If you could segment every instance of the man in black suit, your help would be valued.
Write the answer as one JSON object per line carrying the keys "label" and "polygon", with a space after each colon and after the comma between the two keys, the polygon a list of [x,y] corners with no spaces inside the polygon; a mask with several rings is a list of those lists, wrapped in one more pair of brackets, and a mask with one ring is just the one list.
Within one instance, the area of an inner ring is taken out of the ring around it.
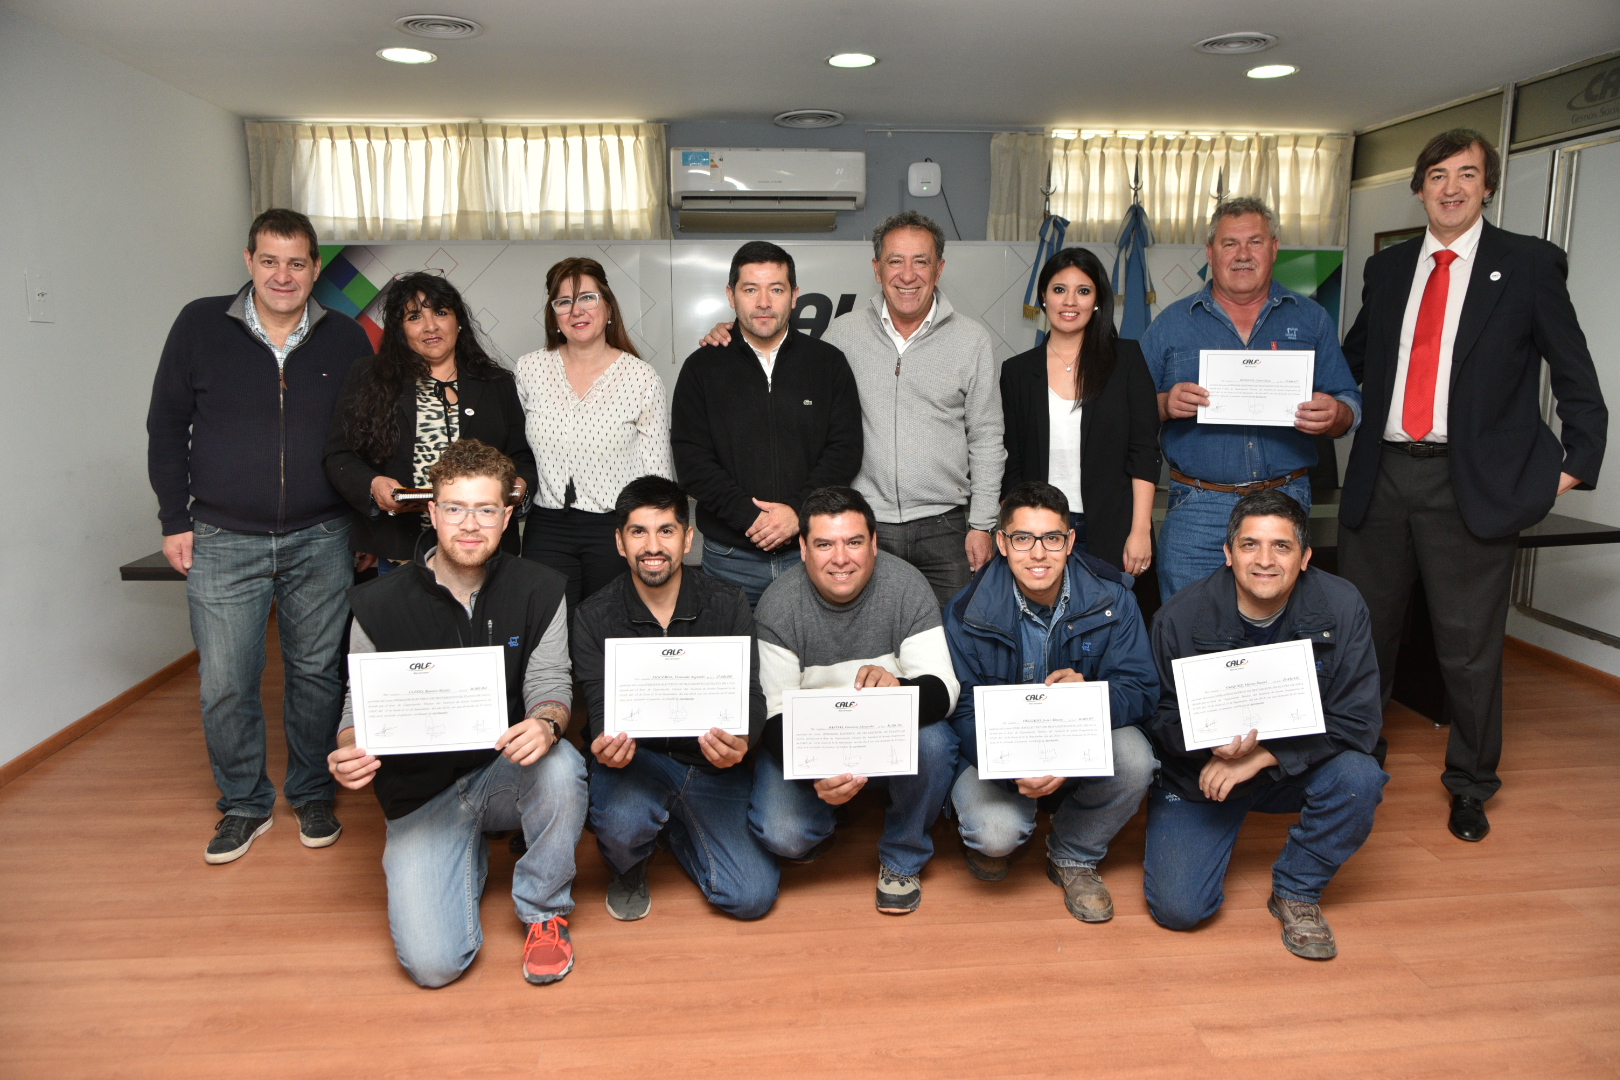
{"label": "man in black suit", "polygon": [[[1490,829],[1483,805],[1497,790],[1502,736],[1502,652],[1517,533],[1541,520],[1564,491],[1595,487],[1605,447],[1608,416],[1593,363],[1566,288],[1567,258],[1553,243],[1492,227],[1481,215],[1499,185],[1500,159],[1493,145],[1476,130],[1457,129],[1435,136],[1419,154],[1410,184],[1429,216],[1426,235],[1376,254],[1365,264],[1362,308],[1343,348],[1363,390],[1364,417],[1352,449],[1340,505],[1340,573],[1358,586],[1369,606],[1386,705],[1389,699],[1405,609],[1414,581],[1423,580],[1452,720],[1443,782],[1452,794],[1449,828],[1460,840],[1480,841]],[[1547,362],[1562,429],[1556,437],[1540,415],[1539,392],[1541,359]]]}

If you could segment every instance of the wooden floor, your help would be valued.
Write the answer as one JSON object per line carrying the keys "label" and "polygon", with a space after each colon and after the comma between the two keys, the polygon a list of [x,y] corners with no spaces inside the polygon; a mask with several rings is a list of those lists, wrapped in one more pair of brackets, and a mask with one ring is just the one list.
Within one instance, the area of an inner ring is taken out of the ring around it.
{"label": "wooden floor", "polygon": [[652,917],[618,924],[603,911],[604,870],[588,833],[579,853],[574,973],[555,987],[528,987],[518,972],[522,934],[508,896],[512,857],[498,844],[483,908],[486,950],[460,982],[432,993],[413,986],[395,963],[384,914],[381,814],[370,792],[342,796],[343,840],[320,852],[302,848],[286,806],[246,858],[222,868],[203,864],[216,798],[199,733],[196,675],[179,677],[0,792],[0,1075],[7,1078],[604,1077],[1284,1077],[1615,1077],[1620,1055],[1620,694],[1510,654],[1504,790],[1490,805],[1495,832],[1478,846],[1456,842],[1444,829],[1443,733],[1398,706],[1388,721],[1391,781],[1373,836],[1325,897],[1342,952],[1329,964],[1289,956],[1263,903],[1288,820],[1255,815],[1240,838],[1222,914],[1193,934],[1155,927],[1141,899],[1142,818],[1122,833],[1103,868],[1119,913],[1105,926],[1070,919],[1036,856],[1023,856],[1000,885],[972,880],[944,822],[918,914],[894,919],[873,912],[879,807],[867,801],[821,863],[785,869],[782,900],[767,919],[746,925],[713,913],[665,853],[654,862]]}

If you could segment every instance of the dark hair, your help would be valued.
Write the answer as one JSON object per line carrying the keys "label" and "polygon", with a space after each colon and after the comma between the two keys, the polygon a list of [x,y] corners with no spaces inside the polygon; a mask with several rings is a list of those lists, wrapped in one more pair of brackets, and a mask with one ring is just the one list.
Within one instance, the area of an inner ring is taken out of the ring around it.
{"label": "dark hair", "polygon": [[914,210],[906,210],[886,218],[873,230],[872,237],[875,259],[881,259],[883,241],[888,233],[899,229],[914,228],[926,231],[933,237],[936,259],[942,258],[945,244],[945,235],[942,228],[932,220]]}
{"label": "dark hair", "polygon": [[428,479],[436,498],[441,487],[451,481],[467,477],[488,477],[499,480],[504,499],[513,489],[518,475],[513,460],[499,450],[476,439],[460,439],[448,445],[435,463],[428,470]]}
{"label": "dark hair", "polygon": [[852,488],[843,486],[826,486],[812,491],[805,499],[799,512],[800,534],[808,539],[810,519],[815,516],[836,516],[847,513],[859,513],[863,517],[869,534],[876,535],[876,525],[874,513],[867,499],[859,492]]}
{"label": "dark hair", "polygon": [[1075,407],[1096,400],[1111,378],[1117,359],[1117,332],[1114,322],[1114,294],[1106,272],[1099,258],[1087,248],[1070,246],[1054,253],[1040,270],[1036,303],[1044,309],[1046,290],[1052,279],[1065,268],[1076,268],[1092,280],[1097,301],[1092,315],[1082,334],[1082,346],[1074,374]]}
{"label": "dark hair", "polygon": [[630,338],[616,298],[599,261],[586,257],[570,257],[557,262],[547,271],[546,280],[547,297],[544,310],[547,349],[556,350],[566,341],[551,305],[557,298],[564,283],[574,282],[576,295],[580,287],[580,279],[588,276],[596,282],[599,290],[608,307],[608,319],[605,338],[608,346],[633,356],[640,357]]}
{"label": "dark hair", "polygon": [[655,475],[646,475],[633,480],[622,489],[615,503],[616,528],[622,530],[628,523],[630,515],[638,509],[673,510],[677,520],[683,527],[689,523],[688,496],[676,483],[663,477]]}
{"label": "dark hair", "polygon": [[1409,187],[1414,194],[1422,190],[1427,172],[1433,167],[1476,144],[1481,147],[1485,159],[1484,184],[1487,193],[1484,202],[1488,207],[1497,190],[1500,180],[1500,155],[1488,138],[1481,132],[1468,128],[1455,128],[1435,135],[1424,146],[1417,157]]}
{"label": "dark hair", "polygon": [[247,241],[247,250],[251,253],[257,251],[257,240],[260,234],[264,233],[285,238],[304,238],[307,242],[311,263],[320,263],[319,243],[316,232],[309,218],[300,212],[283,208],[271,208],[259,214],[251,224]]}
{"label": "dark hair", "polygon": [[728,288],[735,288],[739,280],[741,267],[751,264],[770,264],[785,265],[790,288],[797,288],[795,263],[793,258],[784,248],[768,241],[756,240],[747,242],[738,249],[731,262],[728,281]]}
{"label": "dark hair", "polygon": [[404,332],[405,317],[420,298],[424,307],[449,310],[458,322],[459,331],[455,349],[458,380],[467,378],[489,381],[512,378],[511,374],[490,357],[479,340],[475,324],[459,291],[442,276],[430,272],[415,272],[391,281],[383,298],[383,331],[377,354],[359,379],[343,420],[349,446],[364,459],[379,466],[396,452],[401,434],[397,417],[400,398],[431,373],[427,361],[412,350]]}
{"label": "dark hair", "polygon": [[1297,542],[1302,550],[1311,549],[1311,540],[1308,514],[1299,502],[1279,489],[1271,489],[1244,496],[1235,506],[1230,517],[1227,529],[1226,544],[1229,548],[1235,544],[1244,521],[1251,517],[1280,517],[1289,521],[1293,526]]}
{"label": "dark hair", "polygon": [[1070,523],[1070,507],[1066,496],[1061,490],[1046,482],[1032,480],[1019,483],[1003,499],[998,517],[997,529],[1004,531],[1017,510],[1025,508],[1050,510],[1056,513],[1063,519],[1066,529]]}

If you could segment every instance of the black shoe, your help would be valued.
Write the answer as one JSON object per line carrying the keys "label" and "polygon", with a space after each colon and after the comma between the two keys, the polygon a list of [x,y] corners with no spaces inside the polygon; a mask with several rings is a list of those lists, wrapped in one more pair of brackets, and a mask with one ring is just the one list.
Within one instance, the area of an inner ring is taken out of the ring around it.
{"label": "black shoe", "polygon": [[253,841],[271,827],[273,820],[270,816],[252,818],[227,814],[216,826],[216,832],[205,853],[205,861],[210,864],[222,864],[232,862],[246,853]]}
{"label": "black shoe", "polygon": [[608,913],[618,921],[636,921],[646,917],[650,910],[650,890],[647,879],[647,870],[651,859],[650,855],[623,874],[613,874],[607,889],[605,900]]}
{"label": "black shoe", "polygon": [[1484,808],[1483,800],[1474,797],[1462,795],[1453,795],[1448,824],[1451,833],[1459,839],[1470,842],[1478,842],[1484,839],[1491,829]]}
{"label": "black shoe", "polygon": [[522,857],[528,850],[525,838],[521,829],[514,832],[511,836],[508,842],[508,848],[510,853],[515,856]]}
{"label": "black shoe", "polygon": [[333,802],[329,800],[312,800],[294,808],[300,827],[300,842],[308,848],[322,848],[334,844],[342,833],[342,827],[333,814]]}
{"label": "black shoe", "polygon": [[994,857],[986,855],[970,847],[959,835],[960,846],[970,873],[979,881],[992,882],[1005,880],[1008,875],[1010,861],[1009,857]]}

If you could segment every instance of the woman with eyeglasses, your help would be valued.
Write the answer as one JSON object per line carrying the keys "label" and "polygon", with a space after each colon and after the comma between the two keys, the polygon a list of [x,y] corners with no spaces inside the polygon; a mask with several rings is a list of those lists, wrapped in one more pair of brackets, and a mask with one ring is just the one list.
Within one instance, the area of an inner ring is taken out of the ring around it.
{"label": "woman with eyeglasses", "polygon": [[[389,564],[411,560],[433,542],[424,501],[402,501],[395,492],[428,487],[427,472],[447,446],[459,439],[477,439],[504,452],[518,468],[517,497],[522,499],[535,483],[535,463],[525,435],[524,417],[513,376],[482,347],[461,293],[438,272],[417,272],[398,276],[389,285],[383,301],[383,333],[376,357],[353,364],[335,410],[326,450],[325,467],[332,484],[356,511],[350,546]],[[502,548],[516,554],[520,544],[517,529],[509,527],[502,539]]]}
{"label": "woman with eyeglasses", "polygon": [[1160,468],[1156,390],[1137,341],[1118,338],[1113,317],[1114,295],[1100,260],[1084,247],[1069,247],[1054,253],[1038,276],[1039,304],[1046,313],[1051,332],[1041,345],[1004,362],[1000,379],[1007,457],[1001,489],[1003,496],[1025,480],[1044,480],[1061,490],[1069,500],[1077,547],[1133,575],[1141,575],[1152,563],[1151,513]]}
{"label": "woman with eyeglasses", "polygon": [[601,264],[578,256],[557,262],[547,273],[546,348],[520,357],[516,370],[517,387],[527,418],[528,440],[535,454],[539,478],[524,532],[522,554],[565,574],[569,609],[626,570],[626,563],[616,549],[614,505],[621,490],[633,479],[651,474],[673,479],[667,399],[662,378],[637,353]]}

